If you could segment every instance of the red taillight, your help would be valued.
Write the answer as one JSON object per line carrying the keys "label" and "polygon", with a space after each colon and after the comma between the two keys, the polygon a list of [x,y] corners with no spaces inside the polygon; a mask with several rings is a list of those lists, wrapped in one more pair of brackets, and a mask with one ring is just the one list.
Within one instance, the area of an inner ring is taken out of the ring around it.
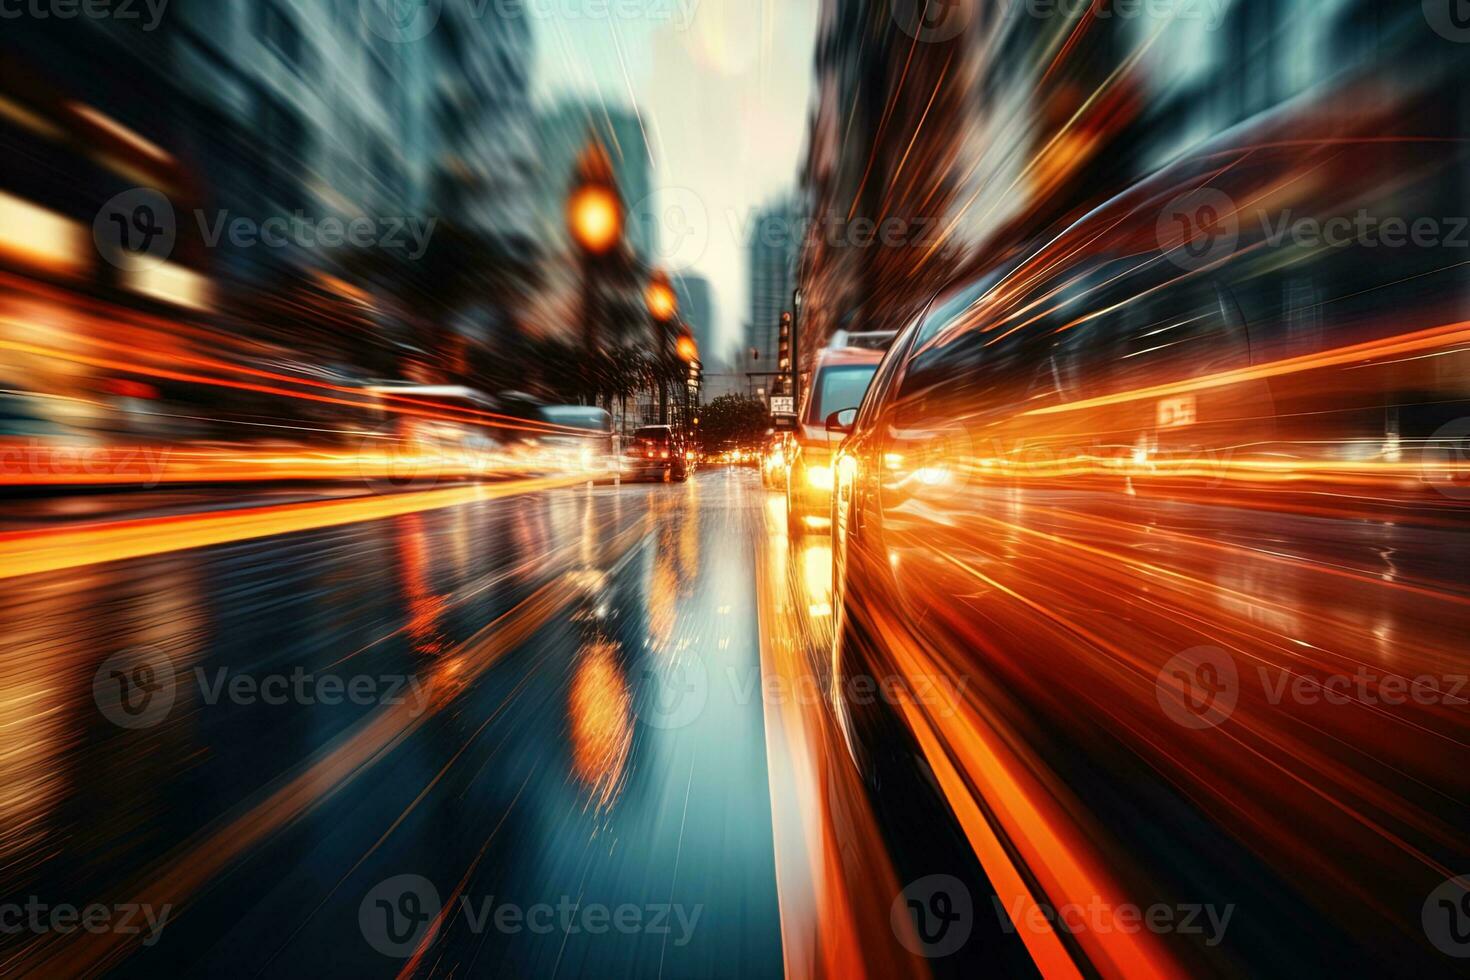
{"label": "red taillight", "polygon": [[670,452],[666,450],[661,453],[661,458],[666,459],[670,457]]}

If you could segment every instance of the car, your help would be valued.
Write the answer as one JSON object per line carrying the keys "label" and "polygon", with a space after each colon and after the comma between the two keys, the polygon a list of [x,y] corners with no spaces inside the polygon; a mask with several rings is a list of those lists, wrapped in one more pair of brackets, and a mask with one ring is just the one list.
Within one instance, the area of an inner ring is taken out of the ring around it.
{"label": "car", "polygon": [[857,407],[883,357],[883,350],[875,347],[829,346],[818,353],[811,381],[800,406],[795,430],[785,440],[785,488],[789,539],[795,540],[810,530],[828,526],[831,494],[833,483],[832,454],[843,436],[827,424],[833,415]]}
{"label": "car", "polygon": [[761,453],[760,466],[762,485],[765,489],[784,489],[786,485],[786,440],[784,432],[772,436],[765,445]]}
{"label": "car", "polygon": [[[857,410],[827,421],[839,437],[831,498],[833,631],[828,659],[838,725],[859,772],[873,784],[925,757],[901,712],[843,694],[903,668],[895,651],[994,696],[985,711],[1020,718],[1046,697],[1065,704],[1099,732],[1115,721],[1092,706],[1126,701],[1133,691],[1106,651],[1127,650],[1130,676],[1151,678],[1182,649],[1214,641],[1191,626],[1200,607],[1174,595],[1118,593],[1113,607],[1101,607],[1086,577],[1140,569],[1177,585],[1179,553],[1166,550],[1153,525],[1182,524],[1197,550],[1311,554],[1317,532],[1280,514],[1326,514],[1319,501],[1344,496],[1366,512],[1437,511],[1444,503],[1414,480],[1436,484],[1441,474],[1408,454],[1415,442],[1449,458],[1458,420],[1470,417],[1470,352],[1457,332],[1470,277],[1460,256],[1445,248],[1384,250],[1372,240],[1313,250],[1242,217],[1229,240],[1171,238],[1165,216],[1222,214],[1218,201],[1270,201],[1286,215],[1440,213],[1448,147],[1427,139],[1404,152],[1423,164],[1402,185],[1380,181],[1393,150],[1371,134],[1356,140],[1337,117],[1315,122],[1282,114],[1200,147],[1075,220],[998,254],[997,264],[931,296],[893,343]],[[1035,569],[1039,555],[1054,560],[1061,576],[1077,575],[1078,609],[1056,609],[1068,588],[1035,575],[1018,588],[1016,568]],[[1141,743],[1170,745],[1169,721],[1150,716]],[[1228,570],[1243,595],[1266,595],[1269,585],[1243,577],[1245,564]],[[805,413],[804,442],[825,409],[848,408],[837,398]],[[1167,641],[1143,630],[1143,621],[1178,625]],[[1061,649],[1078,652],[1061,673],[1052,666]],[[1208,179],[1214,196],[1195,207],[1198,186]],[[1031,682],[1038,676],[1061,680],[1043,692]],[[1225,768],[1216,759],[1195,764],[1204,773]],[[1269,520],[1275,537],[1252,531]],[[1177,773],[1160,755],[1149,761]]]}
{"label": "car", "polygon": [[624,480],[650,479],[665,482],[686,482],[691,471],[688,446],[677,429],[668,425],[652,425],[635,430],[628,442],[622,459],[621,470]]}

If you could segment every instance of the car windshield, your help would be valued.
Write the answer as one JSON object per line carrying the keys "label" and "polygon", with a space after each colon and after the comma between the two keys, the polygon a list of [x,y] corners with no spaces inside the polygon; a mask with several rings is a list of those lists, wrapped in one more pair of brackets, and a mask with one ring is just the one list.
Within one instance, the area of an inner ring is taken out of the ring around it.
{"label": "car windshield", "polygon": [[668,443],[670,438],[670,434],[669,430],[661,428],[640,428],[634,432],[634,439],[652,442],[664,443]]}
{"label": "car windshield", "polygon": [[610,432],[612,428],[611,416],[603,409],[579,406],[543,406],[540,411],[545,421],[556,425],[576,428],[599,432]]}
{"label": "car windshield", "polygon": [[820,424],[832,413],[846,409],[858,407],[877,368],[877,364],[857,365],[827,368],[819,373],[816,390],[809,405],[808,424]]}

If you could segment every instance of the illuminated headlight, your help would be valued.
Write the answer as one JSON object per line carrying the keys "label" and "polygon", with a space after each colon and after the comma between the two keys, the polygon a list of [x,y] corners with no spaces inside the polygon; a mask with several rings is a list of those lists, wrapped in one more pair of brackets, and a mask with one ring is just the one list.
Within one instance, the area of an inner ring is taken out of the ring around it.
{"label": "illuminated headlight", "polygon": [[806,468],[807,480],[810,485],[815,488],[829,491],[833,489],[834,483],[833,471],[830,465],[812,466]]}

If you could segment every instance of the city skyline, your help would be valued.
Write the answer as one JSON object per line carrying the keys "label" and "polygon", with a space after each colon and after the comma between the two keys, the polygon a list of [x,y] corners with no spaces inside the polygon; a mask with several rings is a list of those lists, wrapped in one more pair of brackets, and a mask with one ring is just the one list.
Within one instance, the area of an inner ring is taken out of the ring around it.
{"label": "city skyline", "polygon": [[795,188],[812,92],[812,58],[819,5],[811,0],[777,3],[773,0],[705,0],[689,8],[657,3],[646,5],[647,18],[592,18],[536,21],[534,97],[541,105],[575,97],[636,113],[654,161],[654,186],[662,219],[661,254],[654,257],[674,273],[690,270],[710,280],[716,296],[716,341],[721,352],[741,345],[749,299],[745,257],[752,220],[766,200]]}

